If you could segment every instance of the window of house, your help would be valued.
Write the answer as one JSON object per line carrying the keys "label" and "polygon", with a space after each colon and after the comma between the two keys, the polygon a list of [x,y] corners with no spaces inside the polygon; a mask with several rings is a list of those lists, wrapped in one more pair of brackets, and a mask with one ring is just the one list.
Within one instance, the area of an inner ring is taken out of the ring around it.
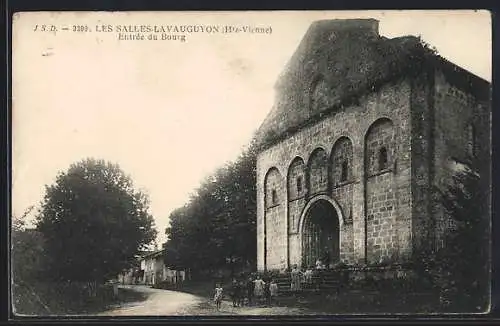
{"label": "window of house", "polygon": [[386,147],[381,147],[379,151],[378,161],[379,165],[379,170],[382,170],[387,168],[388,166],[388,153]]}
{"label": "window of house", "polygon": [[439,249],[444,248],[445,244],[443,239],[439,239],[438,242],[438,248],[436,249]]}
{"label": "window of house", "polygon": [[274,206],[277,202],[277,195],[276,190],[272,190],[272,203]]}
{"label": "window of house", "polygon": [[299,176],[296,180],[297,189],[297,193],[300,194],[302,191],[302,178],[300,177]]}
{"label": "window of house", "polygon": [[341,176],[340,181],[342,182],[347,181],[348,177],[348,161],[346,158],[341,164]]}

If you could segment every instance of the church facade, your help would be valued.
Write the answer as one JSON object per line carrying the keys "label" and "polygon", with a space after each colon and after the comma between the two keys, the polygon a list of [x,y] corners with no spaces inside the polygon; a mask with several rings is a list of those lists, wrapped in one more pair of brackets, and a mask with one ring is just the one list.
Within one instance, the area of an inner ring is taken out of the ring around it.
{"label": "church facade", "polygon": [[428,51],[416,37],[386,38],[378,35],[378,20],[361,20],[326,20],[313,23],[276,83],[276,98],[274,106],[258,131],[257,139],[261,146],[257,161],[257,270],[277,270],[297,266],[311,266],[325,251],[329,252],[332,262],[350,265],[377,265],[385,262],[404,263],[420,248],[442,245],[443,234],[450,228],[449,221],[431,189],[446,187],[455,166],[470,159],[481,160],[490,159],[490,83]]}

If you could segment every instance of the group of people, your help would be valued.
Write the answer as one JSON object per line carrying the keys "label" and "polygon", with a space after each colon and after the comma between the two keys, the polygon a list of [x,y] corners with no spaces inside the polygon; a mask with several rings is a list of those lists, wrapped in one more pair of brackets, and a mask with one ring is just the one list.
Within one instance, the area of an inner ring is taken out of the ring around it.
{"label": "group of people", "polygon": [[[262,276],[257,273],[253,273],[246,277],[241,274],[239,278],[234,278],[229,286],[225,290],[221,282],[217,282],[215,288],[214,301],[218,310],[220,310],[225,291],[228,292],[231,299],[233,307],[240,307],[246,305],[250,306],[254,304],[262,304],[271,305],[276,299],[278,295],[278,286],[274,278],[267,274]],[[318,288],[321,281],[322,270],[327,270],[330,266],[330,255],[327,247],[324,252],[317,260],[315,265],[308,266],[304,272],[295,264],[290,272],[291,280],[291,292],[298,292],[304,287],[310,288],[315,286]]]}
{"label": "group of people", "polygon": [[[241,307],[245,305],[251,306],[251,305],[264,303],[270,306],[278,295],[278,286],[275,280],[271,277],[266,276],[262,277],[257,274],[253,274],[245,279],[240,277],[239,279],[234,278],[227,290],[232,301],[233,307]],[[214,301],[218,311],[220,309],[225,290],[220,282],[216,284],[214,297]]]}
{"label": "group of people", "polygon": [[290,288],[292,292],[297,292],[305,288],[312,288],[314,287],[319,288],[319,286],[322,281],[322,271],[327,270],[330,266],[330,256],[329,252],[326,247],[325,250],[321,257],[316,260],[315,265],[310,265],[305,268],[305,270],[300,269],[297,264],[293,265],[292,269],[290,272],[291,279],[291,283]]}
{"label": "group of people", "polygon": [[320,270],[316,268],[316,269],[312,266],[308,266],[305,270],[301,270],[297,265],[294,265],[290,273],[291,279],[290,289],[292,292],[296,292],[300,291],[304,288],[313,288],[314,286],[319,287],[319,283],[321,282],[321,277]]}

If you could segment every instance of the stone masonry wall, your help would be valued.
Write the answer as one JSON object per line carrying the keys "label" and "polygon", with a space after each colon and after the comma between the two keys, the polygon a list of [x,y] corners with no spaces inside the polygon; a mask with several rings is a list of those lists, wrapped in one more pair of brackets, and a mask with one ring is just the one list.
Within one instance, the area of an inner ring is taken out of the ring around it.
{"label": "stone masonry wall", "polygon": [[[433,181],[433,186],[444,189],[448,186],[451,179],[453,162],[465,160],[468,146],[467,127],[471,123],[474,127],[476,142],[476,160],[488,162],[491,160],[490,148],[491,144],[490,139],[490,104],[480,100],[465,90],[458,87],[438,69],[434,75],[434,87],[435,127],[434,131],[435,147],[434,155],[432,159],[435,172],[435,177]],[[436,223],[436,246],[443,246],[443,236],[452,225],[446,215],[443,208],[435,199],[433,203]],[[488,171],[484,180],[490,180]]]}
{"label": "stone masonry wall", "polygon": [[411,112],[412,130],[412,183],[411,187],[412,203],[412,213],[413,217],[412,228],[413,247],[415,251],[431,248],[434,244],[434,237],[435,219],[433,218],[431,202],[433,194],[433,190],[431,186],[432,175],[434,170],[430,163],[434,145],[433,131],[432,127],[434,123],[432,96],[433,82],[431,72],[423,72],[413,80],[411,98],[412,114]]}
{"label": "stone masonry wall", "polygon": [[354,253],[353,222],[353,194],[354,184],[348,181],[350,183],[346,183],[335,186],[332,190],[332,196],[337,202],[340,206],[344,217],[344,222],[342,236],[342,247],[340,253],[340,257],[343,262],[348,263],[354,263]]}
{"label": "stone masonry wall", "polygon": [[306,193],[306,169],[305,164],[302,158],[296,158],[291,164],[288,173],[287,184],[288,182],[288,231],[290,235],[298,232],[300,213],[305,204],[304,202]]}
{"label": "stone masonry wall", "polygon": [[[307,165],[314,150],[318,148],[324,148],[326,158],[331,158],[331,151],[336,141],[342,137],[348,137],[352,142],[352,160],[349,164],[352,175],[348,182],[336,187],[331,175],[331,169],[327,167],[330,189],[328,194],[341,208],[340,218],[344,220],[341,232],[341,259],[347,263],[365,262],[365,173],[364,168],[365,136],[370,126],[381,117],[391,119],[395,133],[395,146],[394,159],[396,163],[392,175],[394,198],[384,199],[392,201],[394,211],[399,223],[393,226],[393,232],[398,234],[397,241],[388,232],[383,237],[383,242],[391,244],[386,248],[397,248],[399,252],[411,253],[411,203],[408,195],[410,187],[410,134],[409,130],[410,94],[410,83],[406,79],[394,83],[385,85],[379,91],[360,98],[359,103],[346,107],[341,111],[303,129],[260,153],[257,162],[257,195],[258,267],[261,271],[264,267],[263,251],[264,223],[264,181],[266,173],[275,166],[283,177],[288,175],[290,164],[299,156]],[[280,257],[285,252],[285,262],[301,264],[301,241],[300,234],[290,232],[288,239],[288,250],[283,250],[283,238],[289,234],[280,224],[281,236],[276,233],[268,233],[268,260],[267,268],[272,269],[285,267]],[[288,230],[294,230],[287,219],[298,219],[304,215],[304,206],[315,197],[310,195],[293,202],[289,202],[276,218],[282,220],[284,225],[289,225]],[[299,225],[301,221],[293,221]],[[287,185],[287,179],[282,183]]]}
{"label": "stone masonry wall", "polygon": [[388,119],[380,119],[371,126],[366,138],[365,155],[366,199],[366,230],[367,244],[366,253],[368,262],[371,264],[381,262],[396,254],[397,250],[397,232],[395,214],[396,213],[393,176],[396,152],[395,140],[396,138],[394,127],[392,121]]}
{"label": "stone masonry wall", "polygon": [[273,250],[267,250],[266,251],[266,264],[273,265],[280,264],[282,265],[286,263],[287,239],[287,234],[286,219],[283,219],[286,205],[286,194],[285,179],[279,171],[275,169],[270,169],[266,177],[265,185],[265,202],[266,206],[265,215],[265,230],[267,239],[272,241],[272,243],[267,243],[267,248],[269,249],[271,244]]}

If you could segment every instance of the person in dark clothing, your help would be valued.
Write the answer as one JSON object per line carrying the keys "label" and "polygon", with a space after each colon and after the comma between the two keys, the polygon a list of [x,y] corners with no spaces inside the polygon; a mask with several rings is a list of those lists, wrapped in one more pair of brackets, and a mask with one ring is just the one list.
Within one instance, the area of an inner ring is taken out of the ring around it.
{"label": "person in dark clothing", "polygon": [[247,281],[246,288],[247,291],[248,305],[252,305],[254,293],[254,289],[255,285],[253,280],[252,277],[249,277]]}
{"label": "person in dark clothing", "polygon": [[238,283],[238,304],[241,308],[242,305],[243,307],[245,295],[245,284],[243,280],[240,280]]}
{"label": "person in dark clothing", "polygon": [[323,265],[324,265],[326,269],[328,269],[330,265],[330,253],[327,246],[326,248],[325,246],[323,254],[321,257],[321,261]]}
{"label": "person in dark clothing", "polygon": [[242,289],[240,285],[240,283],[237,279],[235,286],[235,300],[236,306],[241,306],[241,305]]}
{"label": "person in dark clothing", "polygon": [[230,293],[230,294],[232,301],[233,307],[236,307],[239,299],[238,296],[239,296],[238,283],[236,279],[233,279],[231,286]]}
{"label": "person in dark clothing", "polygon": [[270,285],[270,281],[268,278],[265,282],[264,289],[264,296],[266,305],[268,305],[268,307],[271,303],[271,298]]}

